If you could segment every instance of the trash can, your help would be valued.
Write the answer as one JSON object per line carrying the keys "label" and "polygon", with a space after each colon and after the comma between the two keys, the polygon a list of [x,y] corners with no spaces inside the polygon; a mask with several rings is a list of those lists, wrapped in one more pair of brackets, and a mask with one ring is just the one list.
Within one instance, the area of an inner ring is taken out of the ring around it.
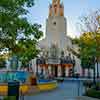
{"label": "trash can", "polygon": [[20,86],[19,82],[15,81],[11,82],[8,82],[8,96],[15,96],[16,98],[16,100],[19,100],[19,86]]}

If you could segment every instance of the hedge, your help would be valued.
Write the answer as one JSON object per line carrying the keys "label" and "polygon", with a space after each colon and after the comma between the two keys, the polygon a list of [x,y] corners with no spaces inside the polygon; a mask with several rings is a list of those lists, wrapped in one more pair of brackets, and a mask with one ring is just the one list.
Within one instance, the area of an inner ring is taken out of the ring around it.
{"label": "hedge", "polygon": [[99,98],[100,100],[100,90],[93,89],[89,89],[86,93],[85,95],[90,97]]}

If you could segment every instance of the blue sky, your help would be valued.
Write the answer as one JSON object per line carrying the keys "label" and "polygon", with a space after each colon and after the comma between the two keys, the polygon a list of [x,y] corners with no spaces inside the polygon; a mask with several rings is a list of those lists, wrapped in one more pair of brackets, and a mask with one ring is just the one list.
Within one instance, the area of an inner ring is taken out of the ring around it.
{"label": "blue sky", "polygon": [[[79,36],[80,33],[78,27],[77,22],[78,24],[79,18],[79,17],[90,13],[91,12],[96,11],[94,10],[100,9],[100,0],[62,0],[60,1],[64,3],[64,8],[65,16],[67,19],[67,34],[72,37]],[[49,10],[48,8],[49,4],[53,1],[51,0],[35,0],[35,4],[36,2],[35,6],[29,9],[30,14],[28,14],[28,20],[32,23],[38,23],[42,25],[42,29],[45,34],[45,23],[46,19],[48,16],[48,10]]]}

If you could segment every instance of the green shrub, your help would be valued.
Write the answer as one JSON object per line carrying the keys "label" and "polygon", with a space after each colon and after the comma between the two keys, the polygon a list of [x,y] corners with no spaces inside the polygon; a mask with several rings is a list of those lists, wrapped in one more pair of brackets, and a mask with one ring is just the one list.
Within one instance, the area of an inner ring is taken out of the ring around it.
{"label": "green shrub", "polygon": [[100,90],[100,82],[97,82],[96,85],[96,90]]}
{"label": "green shrub", "polygon": [[5,100],[16,100],[16,96],[8,96],[3,99]]}
{"label": "green shrub", "polygon": [[97,98],[99,98],[100,100],[100,91],[95,89],[90,89],[86,92],[86,96]]}

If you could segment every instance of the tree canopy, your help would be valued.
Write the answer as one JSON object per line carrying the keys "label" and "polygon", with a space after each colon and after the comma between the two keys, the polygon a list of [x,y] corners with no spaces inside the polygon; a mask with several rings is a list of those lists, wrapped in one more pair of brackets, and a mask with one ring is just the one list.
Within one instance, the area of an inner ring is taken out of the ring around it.
{"label": "tree canopy", "polygon": [[[98,42],[98,39],[100,39],[100,34],[98,33],[86,32],[88,33],[84,33],[80,38],[80,43],[81,51],[80,49],[81,60],[86,60],[83,62],[87,62],[88,65],[90,60],[91,59],[94,57],[96,58],[99,57],[100,57],[100,42]],[[95,38],[93,35],[94,33],[96,36]]]}
{"label": "tree canopy", "polygon": [[28,61],[33,58],[38,54],[39,50],[37,48],[37,42],[43,34],[41,30],[40,31],[41,25],[37,24],[32,24],[27,21],[27,17],[26,17],[29,12],[28,12],[27,8],[34,6],[34,0],[0,0],[0,50],[2,51],[6,48],[8,48],[8,50],[11,55],[12,57],[12,55],[16,55],[22,60],[27,60],[25,61],[29,60]]}
{"label": "tree canopy", "polygon": [[96,59],[100,58],[100,30],[99,26],[100,28],[100,23],[98,17],[99,19],[100,13],[99,9],[98,11],[96,11],[93,13],[92,13],[87,16],[83,16],[80,21],[81,31],[82,33],[80,37],[78,38],[73,39],[73,43],[78,44],[80,48],[80,53],[81,63],[83,68],[90,68],[88,67],[92,68],[94,67],[92,62],[94,56],[95,60]]}

